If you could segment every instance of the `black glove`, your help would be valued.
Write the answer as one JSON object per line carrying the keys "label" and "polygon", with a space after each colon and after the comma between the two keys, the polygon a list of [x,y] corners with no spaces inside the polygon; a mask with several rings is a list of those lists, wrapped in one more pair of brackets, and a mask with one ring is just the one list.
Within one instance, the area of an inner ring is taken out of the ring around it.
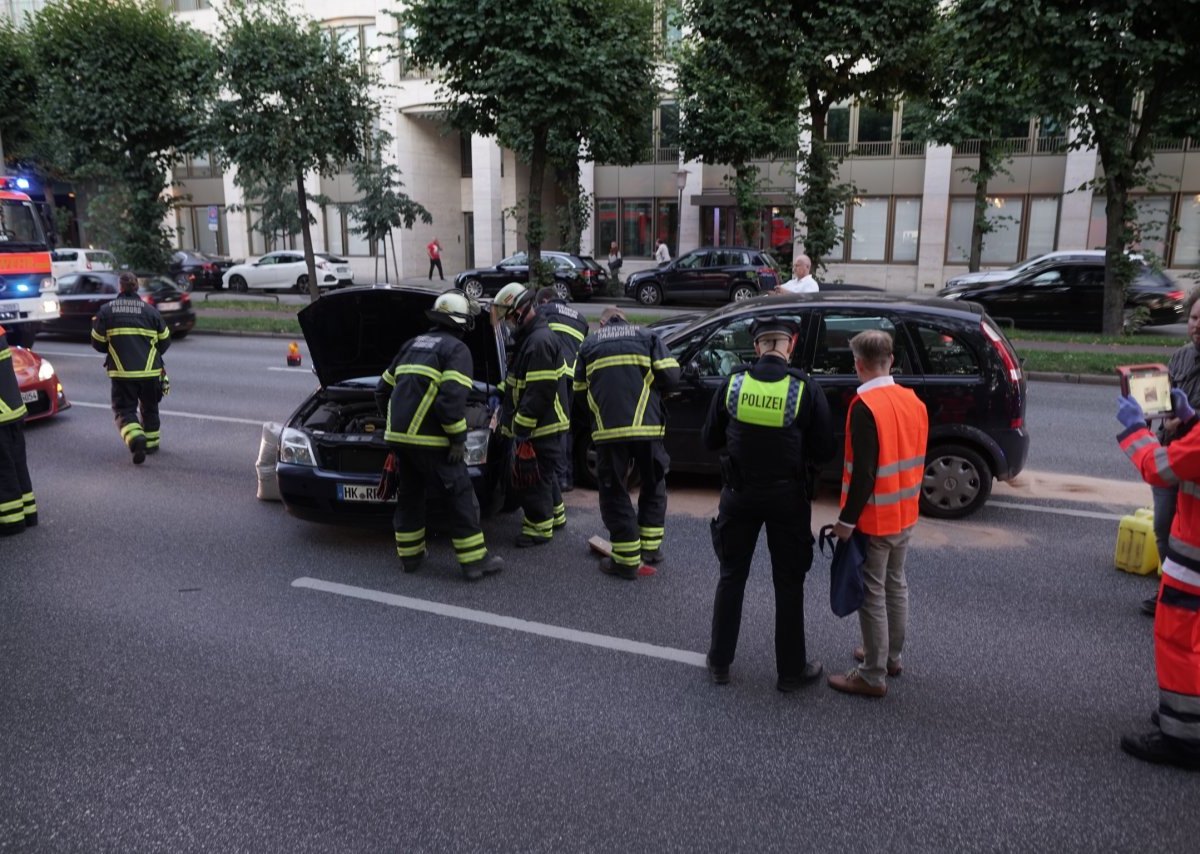
{"label": "black glove", "polygon": [[460,440],[452,440],[449,446],[447,457],[448,462],[454,464],[462,462],[465,456],[465,437]]}

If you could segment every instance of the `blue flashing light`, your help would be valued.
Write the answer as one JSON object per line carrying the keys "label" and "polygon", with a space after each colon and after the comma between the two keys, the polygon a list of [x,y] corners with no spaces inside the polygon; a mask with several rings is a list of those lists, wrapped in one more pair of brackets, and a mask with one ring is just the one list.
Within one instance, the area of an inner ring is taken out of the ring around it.
{"label": "blue flashing light", "polygon": [[28,179],[23,177],[18,177],[15,182],[16,188],[23,191],[29,189],[30,183]]}
{"label": "blue flashing light", "polygon": [[28,292],[32,289],[25,283],[21,283],[16,285],[16,290],[23,293]]}

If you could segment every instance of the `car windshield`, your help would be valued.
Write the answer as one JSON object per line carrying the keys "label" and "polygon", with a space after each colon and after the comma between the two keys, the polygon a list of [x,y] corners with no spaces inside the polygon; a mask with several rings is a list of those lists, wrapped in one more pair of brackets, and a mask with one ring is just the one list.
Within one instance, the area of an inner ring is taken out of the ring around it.
{"label": "car windshield", "polygon": [[40,218],[31,202],[12,199],[0,199],[0,252],[28,251],[31,245],[48,249]]}
{"label": "car windshield", "polygon": [[142,286],[142,290],[153,294],[160,297],[169,297],[180,293],[174,283],[169,280],[160,278],[156,278],[145,282]]}

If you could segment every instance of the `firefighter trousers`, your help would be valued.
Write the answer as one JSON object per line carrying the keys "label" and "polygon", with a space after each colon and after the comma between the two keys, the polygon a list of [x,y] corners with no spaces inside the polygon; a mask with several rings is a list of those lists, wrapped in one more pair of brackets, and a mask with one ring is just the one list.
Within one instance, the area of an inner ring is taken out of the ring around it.
{"label": "firefighter trousers", "polygon": [[[596,446],[600,513],[612,541],[612,559],[615,564],[635,568],[641,565],[642,553],[651,554],[658,550],[663,539],[667,500],[665,477],[669,469],[669,458],[660,439],[600,442]],[[636,468],[641,480],[637,511],[635,512],[625,483],[632,465]]]}
{"label": "firefighter trousers", "polygon": [[813,537],[811,531],[811,508],[802,483],[792,480],[764,487],[734,490],[726,486],[721,493],[718,516],[711,524],[713,546],[720,563],[720,574],[715,597],[709,660],[715,666],[728,667],[734,660],[740,627],[744,592],[760,530],[765,524],[776,603],[775,626],[775,646],[777,673],[780,678],[802,677],[807,661],[804,625],[804,581],[813,559]]}
{"label": "firefighter trousers", "polygon": [[37,509],[27,465],[23,424],[19,420],[0,425],[0,536],[19,533],[27,527],[37,526]]}
{"label": "firefighter trousers", "polygon": [[565,506],[557,476],[558,463],[561,455],[562,440],[559,434],[532,439],[533,448],[537,458],[540,483],[520,492],[520,501],[523,513],[522,535],[532,539],[547,542],[552,538],[554,530],[563,527],[566,523]]}
{"label": "firefighter trousers", "polygon": [[464,462],[452,463],[447,460],[446,448],[414,448],[392,445],[398,460],[397,504],[393,522],[397,554],[401,561],[419,559],[426,554],[426,510],[428,501],[438,508],[440,520],[450,535],[458,562],[463,565],[485,560],[487,552],[480,524],[480,508]]}
{"label": "firefighter trousers", "polygon": [[155,377],[144,379],[111,379],[111,402],[117,427],[126,446],[131,448],[135,439],[140,436],[145,438],[147,451],[156,449],[160,442],[160,431],[159,404],[162,386],[160,378]]}

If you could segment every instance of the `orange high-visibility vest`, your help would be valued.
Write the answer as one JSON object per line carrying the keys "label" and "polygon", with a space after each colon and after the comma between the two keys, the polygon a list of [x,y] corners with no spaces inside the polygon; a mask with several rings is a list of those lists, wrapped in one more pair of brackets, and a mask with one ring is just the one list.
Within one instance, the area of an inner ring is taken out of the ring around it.
{"label": "orange high-visibility vest", "polygon": [[850,419],[855,405],[867,405],[876,423],[879,447],[878,461],[873,493],[858,519],[857,528],[866,534],[879,536],[899,533],[916,523],[928,434],[928,417],[926,407],[911,389],[895,384],[874,388],[852,399],[847,415],[841,503],[844,507],[853,469],[853,455],[850,430]]}

